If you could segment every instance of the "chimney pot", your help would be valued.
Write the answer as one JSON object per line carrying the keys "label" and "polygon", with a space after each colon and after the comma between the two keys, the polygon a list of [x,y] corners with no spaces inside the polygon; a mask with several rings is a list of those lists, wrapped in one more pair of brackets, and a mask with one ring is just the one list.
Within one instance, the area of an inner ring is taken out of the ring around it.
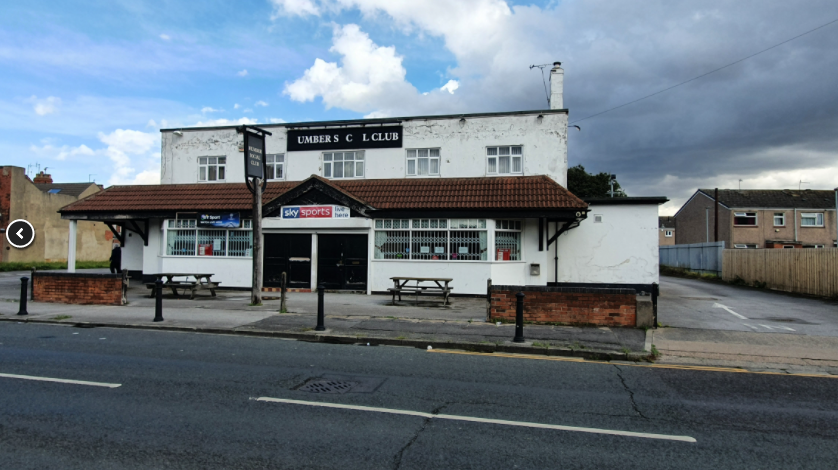
{"label": "chimney pot", "polygon": [[42,171],[38,173],[37,173],[33,181],[33,183],[38,184],[49,184],[53,183],[53,181],[50,174],[47,174]]}

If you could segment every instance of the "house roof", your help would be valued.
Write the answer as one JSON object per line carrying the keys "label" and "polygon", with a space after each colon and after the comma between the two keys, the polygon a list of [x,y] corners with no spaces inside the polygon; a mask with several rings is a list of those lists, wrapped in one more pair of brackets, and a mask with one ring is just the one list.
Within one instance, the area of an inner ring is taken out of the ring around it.
{"label": "house roof", "polygon": [[41,192],[48,192],[51,190],[59,190],[57,194],[67,195],[77,197],[81,195],[85,191],[92,186],[96,186],[96,184],[91,182],[85,183],[33,183]]}
{"label": "house roof", "polygon": [[659,228],[674,229],[675,229],[675,217],[673,216],[659,216]]}
{"label": "house roof", "polygon": [[[318,176],[312,176],[346,195],[376,209],[551,209],[584,210],[587,204],[550,178],[542,175],[509,177],[385,179],[327,180]],[[107,212],[113,213],[191,211],[250,211],[252,207],[252,196],[244,183],[215,184],[143,185],[127,186],[114,186],[64,207],[59,211],[65,214]],[[263,197],[263,204],[267,204],[282,194],[302,184],[299,180],[298,181],[269,182]]]}
{"label": "house roof", "polygon": [[[830,190],[792,190],[788,189],[778,190],[745,190],[719,189],[719,202],[729,208],[779,208],[830,209],[835,208],[835,192]],[[714,189],[699,189],[698,191],[703,193],[712,200],[714,196]]]}

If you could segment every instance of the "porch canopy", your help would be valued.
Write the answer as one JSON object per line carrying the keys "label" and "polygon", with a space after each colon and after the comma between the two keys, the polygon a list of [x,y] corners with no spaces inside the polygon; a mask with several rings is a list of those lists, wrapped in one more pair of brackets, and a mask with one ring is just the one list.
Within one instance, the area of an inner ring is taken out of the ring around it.
{"label": "porch canopy", "polygon": [[[554,221],[556,233],[550,238],[548,245],[564,230],[576,225],[587,216],[588,204],[547,176],[482,177],[470,178],[418,178],[331,180],[314,175],[303,181],[269,181],[263,195],[263,217],[277,217],[284,205],[334,204],[348,207],[352,217],[381,218],[535,218],[540,220],[539,248],[549,223]],[[61,208],[61,219],[95,221],[106,223],[123,243],[125,230],[134,231],[148,244],[149,219],[194,218],[198,214],[239,212],[243,219],[252,215],[252,196],[244,183],[206,183],[198,184],[114,186]]]}

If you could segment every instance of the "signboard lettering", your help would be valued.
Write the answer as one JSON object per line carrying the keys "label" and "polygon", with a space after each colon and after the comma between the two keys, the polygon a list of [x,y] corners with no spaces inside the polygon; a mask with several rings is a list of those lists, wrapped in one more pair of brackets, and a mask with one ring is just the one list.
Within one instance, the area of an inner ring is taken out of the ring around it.
{"label": "signboard lettering", "polygon": [[283,206],[281,210],[281,219],[299,219],[322,218],[347,219],[350,217],[350,209],[342,206],[328,206]]}
{"label": "signboard lettering", "polygon": [[226,213],[224,214],[199,214],[197,222],[197,226],[201,228],[240,228],[241,226],[240,213]]}
{"label": "signboard lettering", "polygon": [[264,179],[264,137],[250,132],[244,131],[244,146],[246,173],[246,177],[259,178]]}
{"label": "signboard lettering", "polygon": [[346,149],[389,148],[402,148],[403,126],[383,126],[381,127],[366,127],[331,129],[307,129],[301,130],[291,129],[287,131],[287,151],[323,150]]}

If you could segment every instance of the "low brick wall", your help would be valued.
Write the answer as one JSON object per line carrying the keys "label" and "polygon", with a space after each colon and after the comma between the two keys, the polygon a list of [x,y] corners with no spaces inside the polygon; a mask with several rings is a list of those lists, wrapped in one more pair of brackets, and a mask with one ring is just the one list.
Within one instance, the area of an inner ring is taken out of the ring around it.
{"label": "low brick wall", "polygon": [[123,278],[121,274],[90,274],[55,272],[35,272],[32,279],[33,283],[33,300],[38,301],[77,304],[124,305]]}
{"label": "low brick wall", "polygon": [[524,322],[557,323],[572,325],[619,326],[636,327],[636,293],[633,289],[548,287],[534,286],[509,286],[497,285],[490,288],[490,317],[491,321],[506,320],[515,321],[516,312],[517,292],[525,293],[524,304]]}

